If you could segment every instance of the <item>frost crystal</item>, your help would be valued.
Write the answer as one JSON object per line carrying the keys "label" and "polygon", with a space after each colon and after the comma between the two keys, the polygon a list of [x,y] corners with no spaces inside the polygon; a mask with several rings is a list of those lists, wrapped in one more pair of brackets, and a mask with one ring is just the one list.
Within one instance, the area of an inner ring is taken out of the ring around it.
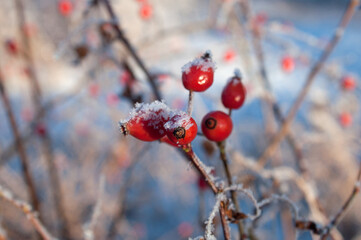
{"label": "frost crystal", "polygon": [[137,122],[138,122],[142,119],[144,121],[151,120],[153,120],[148,122],[149,126],[153,126],[156,130],[161,121],[165,119],[168,119],[170,114],[171,110],[164,102],[165,101],[159,101],[157,100],[151,103],[136,103],[134,108],[130,111],[129,115],[126,119],[119,121],[120,125],[128,122],[131,120]]}
{"label": "frost crystal", "polygon": [[191,120],[191,117],[187,114],[185,112],[179,111],[174,111],[176,112],[171,112],[170,116],[171,118],[172,119],[164,124],[164,128],[169,130],[170,129],[174,129],[180,126],[184,127],[187,131],[191,126],[192,128],[193,124],[190,120]]}
{"label": "frost crystal", "polygon": [[182,72],[188,74],[190,71],[191,67],[195,66],[198,70],[200,67],[202,71],[207,71],[210,69],[214,71],[216,70],[216,65],[214,61],[212,61],[212,54],[210,50],[207,50],[205,54],[209,55],[209,59],[205,59],[201,57],[199,58],[195,58],[193,61],[189,62],[186,64],[181,68]]}

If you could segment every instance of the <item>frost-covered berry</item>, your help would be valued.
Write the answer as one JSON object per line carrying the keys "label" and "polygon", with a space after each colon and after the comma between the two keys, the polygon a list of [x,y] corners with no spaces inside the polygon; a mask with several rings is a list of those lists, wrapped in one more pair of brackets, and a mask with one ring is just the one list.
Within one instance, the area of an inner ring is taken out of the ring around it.
{"label": "frost-covered berry", "polygon": [[229,115],[221,111],[214,111],[209,113],[203,118],[202,123],[202,131],[206,138],[212,141],[219,142],[223,141],[224,140],[231,134],[233,127],[232,121]]}
{"label": "frost-covered berry", "polygon": [[155,101],[155,102],[144,104],[137,103],[127,119],[120,121],[120,128],[121,132],[125,135],[130,135],[140,140],[147,141],[153,141],[158,140],[163,137],[166,133],[164,128],[164,124],[168,121],[170,112],[171,112],[167,105],[159,101]]}
{"label": "frost-covered berry", "polygon": [[246,96],[246,89],[243,84],[241,80],[241,76],[239,71],[237,69],[235,72],[235,76],[231,78],[227,84],[224,88],[222,92],[222,96],[221,97],[223,105],[227,108],[232,109],[237,109],[241,107],[244,103]]}
{"label": "frost-covered berry", "polygon": [[201,58],[197,58],[183,66],[182,69],[182,80],[183,84],[186,89],[198,92],[202,92],[208,89],[212,85],[213,81],[215,68],[215,64],[212,60],[211,52],[207,51]]}
{"label": "frost-covered berry", "polygon": [[187,114],[183,112],[182,112],[174,114],[164,125],[165,130],[168,137],[173,143],[180,145],[184,145],[189,143],[193,141],[197,134],[197,125],[194,119]]}
{"label": "frost-covered berry", "polygon": [[165,143],[171,146],[176,147],[181,147],[181,145],[177,144],[170,140],[168,136],[166,135],[164,136],[160,139],[160,142]]}

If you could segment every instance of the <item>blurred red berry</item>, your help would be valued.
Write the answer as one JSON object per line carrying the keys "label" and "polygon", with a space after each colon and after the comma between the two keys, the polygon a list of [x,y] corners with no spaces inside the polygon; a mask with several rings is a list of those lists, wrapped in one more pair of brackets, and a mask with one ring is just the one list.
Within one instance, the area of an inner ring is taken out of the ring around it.
{"label": "blurred red berry", "polygon": [[224,88],[222,92],[222,102],[225,107],[231,109],[237,109],[241,107],[244,103],[246,96],[246,89],[243,84],[241,80],[240,75],[231,78],[230,80]]}
{"label": "blurred red berry", "polygon": [[179,224],[178,228],[178,232],[179,234],[182,238],[183,239],[190,237],[192,234],[194,229],[193,228],[192,224],[191,224],[187,222],[181,222],[183,223]]}
{"label": "blurred red berry", "polygon": [[199,176],[198,181],[198,186],[199,190],[204,191],[208,188],[208,185],[206,181],[203,176]]}
{"label": "blurred red berry", "polygon": [[258,13],[254,16],[254,17],[253,21],[257,24],[259,25],[263,25],[267,22],[268,18],[268,15],[266,13],[262,12]]}
{"label": "blurred red berry", "polygon": [[174,143],[180,145],[184,145],[192,142],[196,136],[197,134],[197,125],[194,119],[188,115],[184,113],[181,113],[174,115],[170,120],[165,123],[164,128],[166,129],[166,133],[169,139]]}
{"label": "blurred red berry", "polygon": [[109,106],[112,106],[116,104],[119,100],[119,98],[117,94],[111,93],[107,95],[106,101]]}
{"label": "blurred red berry", "polygon": [[129,117],[125,120],[120,122],[120,128],[121,132],[125,135],[130,135],[140,140],[145,141],[153,141],[158,140],[167,134],[163,125],[168,121],[169,117],[170,109],[162,102],[156,101],[148,104],[141,104],[137,103],[134,109],[130,113]]}
{"label": "blurred red berry", "polygon": [[223,60],[228,63],[233,61],[235,58],[236,54],[234,50],[230,49],[226,51],[223,56]]}
{"label": "blurred red berry", "polygon": [[183,84],[186,89],[198,92],[202,92],[208,89],[212,85],[213,81],[215,66],[214,62],[212,60],[210,52],[206,52],[201,58],[197,58],[191,62],[188,63],[182,67],[182,80]]}
{"label": "blurred red berry", "polygon": [[143,3],[141,6],[139,13],[141,18],[144,20],[148,20],[152,17],[153,13],[153,9],[151,5],[147,3]]}
{"label": "blurred red berry", "polygon": [[91,83],[89,86],[89,95],[92,97],[97,97],[99,93],[99,89],[100,89],[98,84],[94,83]]}
{"label": "blurred red berry", "polygon": [[47,131],[46,126],[44,123],[38,123],[36,126],[36,134],[42,137],[46,135]]}
{"label": "blurred red berry", "polygon": [[213,111],[204,116],[203,120],[202,121],[202,131],[206,138],[212,141],[219,142],[220,142],[226,139],[231,133],[233,128],[233,124],[231,119],[230,116],[225,113],[221,111]]}
{"label": "blurred red berry", "polygon": [[11,39],[10,39],[5,42],[5,47],[9,54],[13,55],[17,55],[19,50],[18,47],[18,45],[16,41]]}
{"label": "blurred red berry", "polygon": [[69,0],[60,0],[58,4],[58,9],[61,15],[65,16],[69,16],[72,13],[73,9],[73,3]]}
{"label": "blurred red berry", "polygon": [[352,115],[350,113],[346,112],[342,113],[341,112],[340,119],[340,124],[344,127],[348,127],[352,125],[352,120],[353,122]]}
{"label": "blurred red berry", "polygon": [[348,90],[350,91],[355,89],[356,85],[356,81],[354,77],[350,75],[347,75],[342,78],[342,87],[344,90]]}
{"label": "blurred red berry", "polygon": [[36,34],[37,28],[35,27],[37,26],[32,23],[27,23],[23,26],[23,30],[26,35],[26,36],[31,37]]}
{"label": "blurred red berry", "polygon": [[295,63],[293,58],[289,56],[284,56],[281,61],[281,66],[283,71],[287,73],[291,73],[294,69],[295,67]]}

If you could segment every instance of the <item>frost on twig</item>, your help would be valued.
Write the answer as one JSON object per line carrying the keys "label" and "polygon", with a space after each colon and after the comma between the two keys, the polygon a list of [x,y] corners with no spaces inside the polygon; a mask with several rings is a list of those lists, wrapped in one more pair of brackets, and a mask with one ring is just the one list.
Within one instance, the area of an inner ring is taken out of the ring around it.
{"label": "frost on twig", "polygon": [[28,203],[24,201],[20,200],[14,198],[13,193],[9,190],[0,185],[0,198],[1,198],[10,203],[17,208],[24,212],[27,218],[34,227],[39,233],[42,237],[43,239],[48,240],[54,240],[57,238],[54,238],[40,221],[38,217],[38,215]]}
{"label": "frost on twig", "polygon": [[96,225],[98,219],[101,213],[102,206],[103,202],[103,197],[105,185],[105,176],[103,175],[101,175],[99,183],[98,198],[95,206],[93,212],[90,222],[85,223],[83,227],[83,231],[84,239],[87,240],[94,240],[95,238],[94,233],[94,229]]}
{"label": "frost on twig", "polygon": [[219,210],[221,201],[225,199],[225,197],[224,193],[221,193],[217,195],[216,202],[206,222],[205,239],[208,240],[216,240],[216,238],[213,234],[214,230],[213,221],[216,215],[216,214]]}
{"label": "frost on twig", "polygon": [[5,229],[4,230],[1,224],[1,220],[0,222],[0,240],[6,240],[7,239],[7,235]]}

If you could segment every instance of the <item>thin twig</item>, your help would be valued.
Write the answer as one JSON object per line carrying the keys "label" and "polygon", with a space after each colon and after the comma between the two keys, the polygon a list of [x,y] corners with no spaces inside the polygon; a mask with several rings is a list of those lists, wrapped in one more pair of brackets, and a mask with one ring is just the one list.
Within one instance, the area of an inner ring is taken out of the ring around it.
{"label": "thin twig", "polygon": [[[63,204],[64,202],[60,182],[60,178],[55,165],[52,147],[52,142],[48,131],[45,131],[41,138],[41,143],[47,164],[48,170],[49,170],[48,174],[50,179],[49,183],[50,183],[52,190],[52,199],[55,205],[55,210],[60,222],[60,233],[63,238],[67,238],[69,235],[69,225],[65,215],[65,208]],[[22,0],[15,0],[16,7],[20,34],[21,34],[22,43],[24,48],[23,55],[25,62],[26,60],[27,67],[29,71],[29,78],[31,81],[33,100],[35,104],[37,112],[40,112],[42,109],[42,92],[40,87],[39,80],[35,71],[35,67],[30,40],[27,34],[22,30],[26,23],[26,18],[23,4]],[[42,118],[39,118],[37,124],[44,121]]]}
{"label": "thin twig", "polygon": [[117,20],[117,18],[111,5],[108,0],[102,0],[103,4],[104,4],[109,15],[113,23],[114,28],[117,34],[118,39],[121,41],[126,48],[137,63],[144,73],[145,74],[155,96],[158,100],[162,100],[162,97],[154,80],[154,79],[145,65],[143,61],[136,52],[136,51],[133,46],[130,42],[126,37]]}
{"label": "thin twig", "polygon": [[268,158],[272,156],[275,152],[281,141],[285,137],[289,130],[291,123],[295,117],[299,109],[311,86],[315,79],[315,77],[320,71],[333,50],[343,35],[345,29],[352,17],[360,2],[360,0],[351,0],[343,16],[341,21],[332,38],[326,46],[324,51],[319,59],[312,68],[307,77],[304,85],[297,97],[289,112],[286,117],[280,129],[273,138],[271,142],[258,160],[260,164],[264,166],[267,162]]}
{"label": "thin twig", "polygon": [[194,94],[193,90],[189,90],[189,95],[188,104],[187,113],[190,117],[192,115],[193,107],[193,102]]}
{"label": "thin twig", "polygon": [[[226,155],[225,146],[226,142],[224,141],[217,143],[220,153],[220,157],[222,161],[225,173],[227,178],[228,186],[232,186],[233,185],[233,181],[231,173],[229,167],[228,160]],[[239,212],[241,211],[240,208],[237,197],[237,193],[236,192],[232,190],[230,193],[231,194],[231,198],[235,207],[236,211]],[[243,235],[244,233],[243,225],[241,221],[238,221],[237,224],[239,232],[239,237],[240,239],[244,239]]]}
{"label": "thin twig", "polygon": [[225,205],[223,201],[221,201],[220,204],[220,209],[219,209],[221,221],[223,232],[223,233],[225,240],[230,240],[231,238],[230,230],[226,217],[225,209]]}
{"label": "thin twig", "polygon": [[38,217],[38,213],[34,211],[33,210],[32,206],[25,202],[21,200],[15,199],[12,192],[0,185],[0,198],[1,198],[15,206],[17,208],[24,212],[27,218],[34,227],[42,237],[45,240],[54,240],[57,238],[54,238],[44,226],[41,222]]}
{"label": "thin twig", "polygon": [[98,195],[96,203],[89,223],[86,223],[83,228],[83,231],[85,240],[93,240],[95,239],[95,235],[94,232],[98,220],[101,213],[101,209],[103,204],[103,199],[105,184],[105,176],[103,175],[100,176],[98,191]]}
{"label": "thin twig", "polygon": [[4,85],[2,75],[0,70],[0,93],[2,100],[6,113],[6,115],[10,124],[15,141],[15,145],[21,161],[22,165],[22,171],[24,175],[25,181],[29,195],[31,203],[34,207],[37,212],[40,207],[40,202],[36,193],[36,189],[35,184],[31,175],[30,166],[28,156],[25,150],[24,144],[20,136],[18,125],[17,125],[11,104]]}
{"label": "thin twig", "polygon": [[350,207],[352,202],[360,191],[361,189],[361,162],[358,164],[360,164],[358,173],[354,187],[350,195],[342,206],[341,208],[335,216],[331,219],[329,224],[326,227],[325,232],[320,239],[325,240],[327,239],[327,237],[332,229],[333,228],[338,225],[342,218]]}
{"label": "thin twig", "polygon": [[[269,80],[265,64],[264,50],[263,49],[261,35],[259,31],[255,26],[251,30],[252,39],[253,47],[256,54],[256,57],[258,61],[260,74],[261,76],[263,88],[265,88],[268,94],[272,94],[272,89],[271,84]],[[302,151],[295,138],[291,132],[286,134],[286,139],[292,150],[296,160],[297,165],[302,174],[306,172],[303,160]],[[279,106],[279,105],[273,97],[267,97],[267,101],[269,104],[279,124],[284,124],[284,117]],[[242,11],[244,16],[248,18],[248,22],[252,22],[252,12],[249,5],[248,0],[244,0],[240,2]]]}

